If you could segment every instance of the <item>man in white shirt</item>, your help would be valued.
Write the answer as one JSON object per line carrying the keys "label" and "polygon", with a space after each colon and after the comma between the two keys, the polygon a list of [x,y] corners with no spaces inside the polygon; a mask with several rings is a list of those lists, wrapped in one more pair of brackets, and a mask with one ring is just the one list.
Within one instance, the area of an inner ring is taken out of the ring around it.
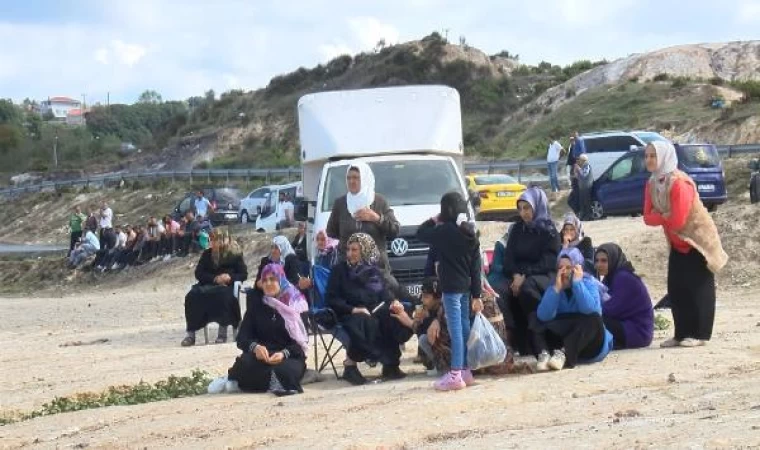
{"label": "man in white shirt", "polygon": [[279,203],[277,213],[277,218],[279,226],[279,229],[283,229],[292,227],[294,223],[294,206],[292,202],[288,199],[285,192],[281,192],[279,195]]}
{"label": "man in white shirt", "polygon": [[110,249],[111,245],[108,244],[114,240],[106,237],[106,236],[113,232],[113,212],[105,200],[101,204],[98,224],[100,229],[99,234],[99,239],[105,250]]}
{"label": "man in white shirt", "polygon": [[211,203],[204,195],[204,191],[198,191],[194,204],[195,215],[197,219],[202,221],[202,219],[207,217],[209,209],[213,209]]}
{"label": "man in white shirt", "polygon": [[557,140],[553,140],[549,146],[547,152],[547,157],[546,157],[552,192],[557,193],[560,189],[558,179],[558,162],[563,149],[561,144]]}

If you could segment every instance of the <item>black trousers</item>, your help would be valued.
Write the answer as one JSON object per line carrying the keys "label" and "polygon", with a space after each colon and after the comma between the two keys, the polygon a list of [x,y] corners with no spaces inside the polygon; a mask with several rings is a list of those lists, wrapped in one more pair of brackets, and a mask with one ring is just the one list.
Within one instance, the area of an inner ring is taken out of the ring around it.
{"label": "black trousers", "polygon": [[618,320],[608,317],[603,317],[604,326],[612,335],[614,339],[614,349],[616,350],[623,349],[627,348],[626,344],[626,340],[625,329],[622,322]]}
{"label": "black trousers", "polygon": [[385,366],[399,366],[401,354],[399,346],[409,340],[413,334],[412,330],[403,326],[399,321],[391,316],[388,305],[385,305],[373,315],[359,314],[351,314],[341,318],[341,324],[349,337],[349,343],[347,349],[347,354],[350,359],[357,362],[368,360],[378,361]]}
{"label": "black trousers", "polygon": [[172,255],[177,252],[177,240],[178,242],[177,236],[172,234],[173,235],[166,235],[162,236],[161,241],[161,255]]}
{"label": "black trousers", "polygon": [[300,381],[302,379],[306,369],[305,359],[297,358],[287,358],[282,363],[275,365],[270,365],[260,361],[250,352],[246,352],[237,357],[233,365],[228,371],[228,379],[237,381],[241,390],[245,392],[268,392],[272,373],[276,375],[285,390],[295,390],[299,392],[303,392]]}
{"label": "black trousers", "polygon": [[70,234],[70,245],[68,255],[69,257],[79,239],[82,237],[83,233],[82,231],[72,231]]}
{"label": "black trousers", "polygon": [[668,278],[667,283],[675,329],[675,340],[681,340],[691,338],[702,340],[710,340],[712,335],[715,313],[716,291],[714,274],[707,267],[706,259],[695,248],[685,255],[671,248],[668,266]]}
{"label": "black trousers", "polygon": [[545,351],[563,349],[566,357],[566,366],[572,368],[581,360],[589,360],[595,358],[600,352],[604,343],[605,335],[605,330],[602,317],[597,314],[589,315],[573,313],[571,314],[563,314],[556,316],[554,320],[547,322],[541,322],[537,320],[531,322],[531,327],[540,338],[544,340],[542,344]]}
{"label": "black trousers", "polygon": [[506,292],[497,291],[500,295],[498,303],[504,317],[505,325],[509,334],[510,345],[521,354],[532,354],[537,355],[542,351],[543,341],[529,326],[531,320],[536,320],[536,311],[543,294],[551,282],[551,275],[535,275],[526,278],[517,296],[515,296],[507,286]]}

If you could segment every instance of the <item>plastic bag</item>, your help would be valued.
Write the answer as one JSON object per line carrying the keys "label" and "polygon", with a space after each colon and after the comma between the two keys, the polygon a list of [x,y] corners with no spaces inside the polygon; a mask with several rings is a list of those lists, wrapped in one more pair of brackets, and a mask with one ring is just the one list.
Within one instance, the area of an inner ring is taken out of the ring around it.
{"label": "plastic bag", "polygon": [[478,313],[475,317],[467,343],[467,362],[470,369],[475,370],[503,363],[507,355],[507,348],[499,335],[482,313]]}

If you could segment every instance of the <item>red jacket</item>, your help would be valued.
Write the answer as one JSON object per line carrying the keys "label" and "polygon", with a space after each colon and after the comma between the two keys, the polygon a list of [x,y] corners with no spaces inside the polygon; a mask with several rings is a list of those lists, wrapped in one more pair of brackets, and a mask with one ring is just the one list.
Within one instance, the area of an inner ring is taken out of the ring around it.
{"label": "red jacket", "polygon": [[645,223],[650,226],[662,226],[671,245],[675,250],[681,253],[687,253],[691,250],[691,246],[685,241],[680,238],[677,234],[685,225],[696,195],[694,188],[686,180],[680,179],[676,179],[672,185],[670,195],[670,203],[671,209],[669,217],[665,217],[659,212],[653,210],[649,183],[646,184],[645,193],[643,218]]}

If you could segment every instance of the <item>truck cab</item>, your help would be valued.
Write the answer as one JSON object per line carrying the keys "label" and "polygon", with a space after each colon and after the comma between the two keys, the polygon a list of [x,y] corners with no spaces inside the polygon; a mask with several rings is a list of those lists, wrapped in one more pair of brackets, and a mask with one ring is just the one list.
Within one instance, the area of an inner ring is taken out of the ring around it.
{"label": "truck cab", "polygon": [[386,249],[393,274],[410,297],[419,297],[429,247],[416,239],[417,228],[423,222],[439,213],[441,196],[450,191],[459,191],[465,199],[469,197],[462,169],[463,148],[459,94],[455,89],[443,86],[407,86],[399,87],[328,92],[306,95],[300,99],[298,106],[303,176],[304,205],[309,211],[299,211],[302,220],[307,215],[308,255],[313,261],[315,250],[313,233],[326,227],[334,201],[347,193],[346,172],[352,161],[358,159],[368,163],[374,174],[376,192],[386,198],[401,226],[398,236],[390,239]]}

